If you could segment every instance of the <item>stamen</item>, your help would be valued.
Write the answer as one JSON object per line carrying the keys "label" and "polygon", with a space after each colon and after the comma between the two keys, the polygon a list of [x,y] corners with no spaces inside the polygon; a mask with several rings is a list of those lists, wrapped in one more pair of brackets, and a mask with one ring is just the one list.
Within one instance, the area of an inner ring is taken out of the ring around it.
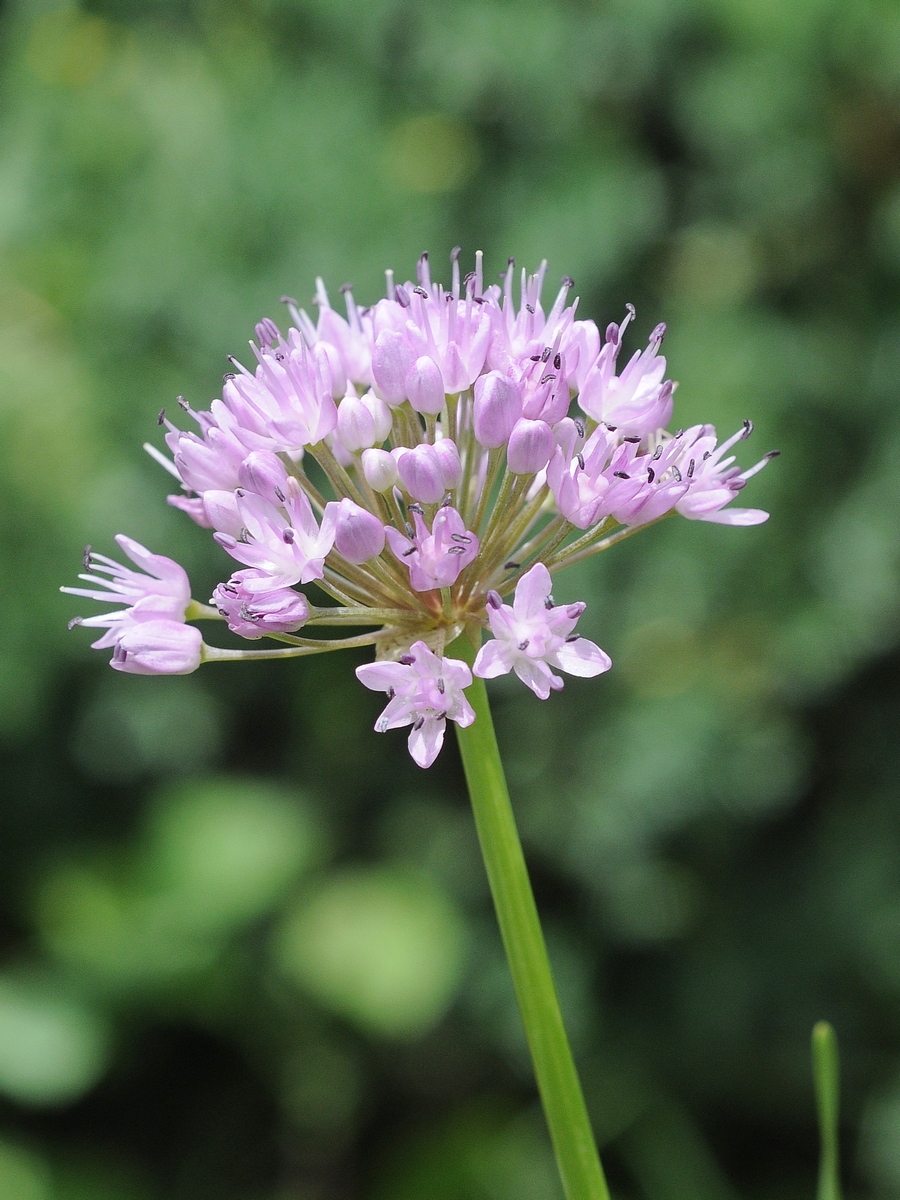
{"label": "stamen", "polygon": [[92,546],[91,544],[87,544],[84,549],[82,559],[82,564],[85,570],[90,570],[91,566],[91,560]]}

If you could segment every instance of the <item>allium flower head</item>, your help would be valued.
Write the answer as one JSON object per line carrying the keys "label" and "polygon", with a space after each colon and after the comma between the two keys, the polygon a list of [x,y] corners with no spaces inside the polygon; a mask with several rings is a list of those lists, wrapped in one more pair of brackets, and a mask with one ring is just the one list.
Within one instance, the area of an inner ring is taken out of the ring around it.
{"label": "allium flower head", "polygon": [[[376,729],[410,726],[409,749],[417,764],[431,765],[441,746],[447,720],[466,726],[475,716],[465,694],[475,675],[486,679],[512,672],[543,700],[564,683],[560,673],[588,677],[610,669],[606,652],[575,632],[584,602],[554,603],[550,581],[565,566],[606,549],[638,528],[672,515],[721,524],[752,525],[768,515],[732,502],[772,455],[743,470],[732,452],[752,431],[750,422],[720,445],[711,424],[668,433],[675,389],[661,351],[666,326],[655,325],[644,348],[625,353],[635,312],[601,330],[581,316],[566,277],[547,310],[541,304],[546,265],[522,277],[517,303],[512,260],[498,285],[485,285],[481,253],[466,276],[454,250],[448,286],[433,280],[428,255],[421,256],[413,280],[399,285],[387,271],[385,295],[370,307],[358,306],[349,287],[343,288],[346,317],[334,309],[321,279],[316,282],[317,319],[286,297],[289,327],[264,317],[256,326],[249,367],[232,357],[220,395],[203,411],[177,400],[193,427],[185,431],[161,411],[169,457],[155,445],[148,449],[181,488],[169,501],[207,529],[240,570],[225,570],[209,606],[193,601],[183,568],[122,536],[117,541],[137,570],[95,553],[88,557],[83,587],[64,590],[119,607],[79,622],[103,631],[94,646],[112,648],[116,670],[179,674],[216,659],[295,656],[361,646],[373,646],[377,660],[356,671],[364,686],[390,694]],[[232,649],[204,644],[193,620],[222,620],[234,635],[270,648]]]}

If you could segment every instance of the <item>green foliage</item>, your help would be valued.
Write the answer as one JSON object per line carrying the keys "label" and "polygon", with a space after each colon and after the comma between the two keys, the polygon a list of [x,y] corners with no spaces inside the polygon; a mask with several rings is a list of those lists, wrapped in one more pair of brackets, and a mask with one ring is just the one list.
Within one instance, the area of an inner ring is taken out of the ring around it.
{"label": "green foliage", "polygon": [[900,16],[892,0],[495,0],[447,5],[434,0],[7,0],[0,15],[0,591],[5,622],[0,665],[0,845],[4,948],[0,971],[0,1200],[336,1200],[347,1195],[519,1200],[555,1186],[453,747],[425,778],[405,761],[401,735],[372,733],[378,702],[357,686],[349,657],[204,670],[189,679],[148,680],[114,675],[67,623],[82,544],[108,553],[121,530],[184,562],[202,601],[227,569],[224,553],[164,501],[168,481],[139,448],[178,393],[205,408],[260,316],[278,317],[278,298],[352,280],[361,304],[380,296],[385,266],[405,275],[426,247],[438,274],[452,245],[485,249],[489,271],[550,258],[549,281],[571,273],[585,313],[603,324],[636,303],[635,345],[663,318],[681,422],[712,421],[726,434],[752,416],[758,452],[784,452],[750,487],[773,519],[752,531],[669,521],[559,579],[557,600],[589,600],[582,627],[612,654],[611,674],[538,703],[513,680],[496,681],[498,729],[591,1109],[617,1198],[811,1197],[819,1154],[806,1043],[815,1020],[833,1020],[843,1047],[842,1145],[848,1193],[890,1200],[900,1192],[900,903],[897,720],[900,512]]}

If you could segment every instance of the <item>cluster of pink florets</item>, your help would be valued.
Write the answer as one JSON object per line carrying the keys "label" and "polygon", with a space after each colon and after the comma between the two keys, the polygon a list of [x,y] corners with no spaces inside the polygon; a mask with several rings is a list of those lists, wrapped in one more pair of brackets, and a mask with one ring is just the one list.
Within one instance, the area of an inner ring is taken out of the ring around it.
{"label": "cluster of pink florets", "polygon": [[[554,605],[550,574],[673,512],[697,520],[746,525],[766,520],[766,512],[731,505],[747,481],[771,456],[742,472],[728,452],[752,431],[749,423],[719,447],[712,425],[668,433],[674,391],[660,349],[666,327],[655,327],[646,347],[620,366],[623,339],[635,311],[601,333],[593,321],[577,319],[566,278],[548,314],[540,306],[545,266],[522,282],[519,306],[514,303],[512,262],[499,285],[483,286],[481,255],[463,281],[454,251],[450,289],[432,282],[426,255],[419,262],[416,283],[396,284],[388,271],[386,298],[363,310],[345,288],[347,318],[337,314],[318,280],[318,321],[286,300],[293,323],[285,335],[269,318],[257,324],[253,371],[236,362],[208,412],[180,403],[197,428],[183,431],[160,413],[171,458],[148,446],[181,487],[169,501],[206,529],[242,568],[217,587],[209,606],[192,602],[186,575],[180,566],[120,536],[120,546],[143,574],[92,553],[82,587],[63,590],[125,606],[80,623],[105,630],[95,647],[113,647],[113,667],[137,673],[188,673],[208,659],[289,656],[370,643],[379,660],[356,671],[364,685],[391,695],[376,729],[412,725],[409,750],[420,765],[430,765],[440,748],[447,718],[464,725],[475,718],[463,691],[472,682],[469,666],[442,651],[462,631],[479,625],[492,635],[474,659],[474,674],[487,678],[514,671],[541,699],[563,685],[556,670],[591,677],[611,666],[605,652],[573,631],[584,604]],[[205,645],[192,619],[223,619],[241,638],[279,640],[286,648],[266,651],[225,650]],[[377,626],[376,631],[338,641],[297,637],[298,629],[315,625]],[[314,584],[327,602],[319,608],[296,585]]]}

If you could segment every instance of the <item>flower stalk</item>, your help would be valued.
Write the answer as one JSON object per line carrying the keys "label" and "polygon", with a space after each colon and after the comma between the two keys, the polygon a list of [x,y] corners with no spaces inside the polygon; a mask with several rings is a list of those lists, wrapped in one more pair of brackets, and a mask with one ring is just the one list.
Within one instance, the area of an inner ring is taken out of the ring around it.
{"label": "flower stalk", "polygon": [[[538,1087],[567,1200],[609,1200],[609,1194],[560,1009],[546,947],[509,796],[484,682],[476,676],[466,692],[477,719],[466,727],[457,724],[457,736],[483,858],[530,1051]],[[480,629],[472,626],[451,645],[454,656],[472,665],[480,639]]]}

